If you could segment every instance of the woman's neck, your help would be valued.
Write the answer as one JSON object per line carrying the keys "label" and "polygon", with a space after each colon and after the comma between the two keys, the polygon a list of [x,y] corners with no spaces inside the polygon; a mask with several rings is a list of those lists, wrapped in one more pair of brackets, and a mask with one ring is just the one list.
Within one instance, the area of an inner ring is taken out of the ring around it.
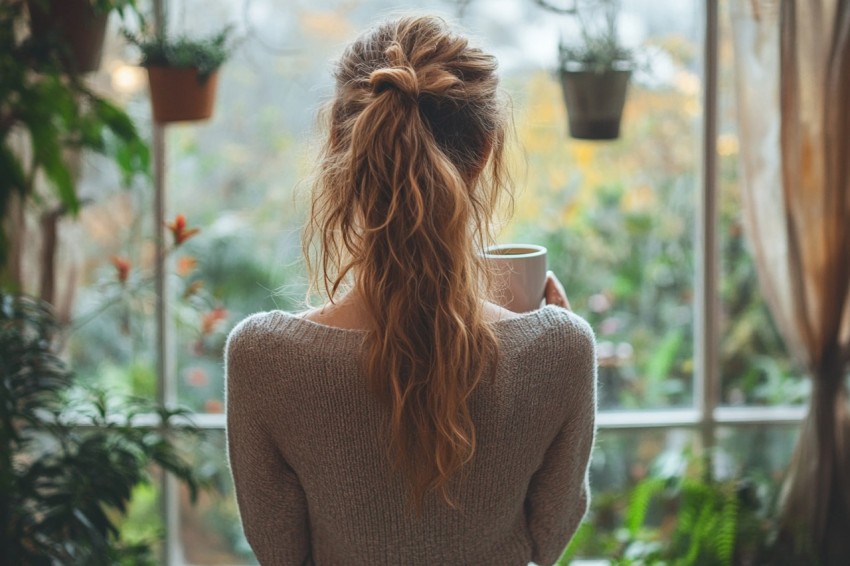
{"label": "woman's neck", "polygon": [[352,290],[347,292],[337,299],[322,306],[313,308],[300,314],[301,317],[323,325],[346,329],[367,330],[371,329],[371,317],[365,307],[365,303],[356,291]]}
{"label": "woman's neck", "polygon": [[[355,289],[347,292],[339,298],[320,307],[313,308],[298,315],[303,318],[323,325],[345,329],[364,330],[371,330],[372,318],[360,293]],[[519,315],[490,302],[485,302],[483,306],[484,310],[484,321],[489,322],[495,322],[499,320],[517,317]]]}

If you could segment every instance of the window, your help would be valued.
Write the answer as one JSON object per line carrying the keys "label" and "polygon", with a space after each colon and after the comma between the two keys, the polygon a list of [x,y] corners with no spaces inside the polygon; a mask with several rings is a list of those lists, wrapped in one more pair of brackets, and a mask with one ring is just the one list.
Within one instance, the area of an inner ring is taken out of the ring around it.
{"label": "window", "polygon": [[[759,294],[738,213],[733,71],[726,2],[721,2],[718,28],[707,0],[624,0],[618,22],[624,42],[639,47],[642,64],[632,77],[620,140],[608,143],[574,141],[566,136],[566,115],[554,69],[559,36],[576,33],[571,18],[547,12],[529,0],[430,1],[425,8],[459,19],[501,62],[504,88],[513,100],[517,137],[517,211],[501,239],[539,242],[549,247],[551,267],[562,277],[576,310],[592,323],[599,339],[601,431],[592,466],[597,511],[618,514],[617,495],[644,477],[652,466],[690,450],[712,437],[719,448],[717,463],[729,475],[742,465],[769,478],[787,461],[800,408],[775,407],[801,401],[808,392],[782,349]],[[149,185],[118,193],[95,161],[85,164],[84,187],[99,198],[84,213],[77,229],[83,246],[75,328],[68,344],[73,366],[85,378],[139,394],[161,396],[199,411],[197,422],[207,429],[205,441],[185,448],[200,468],[220,480],[221,492],[205,494],[193,508],[182,493],[166,487],[169,556],[175,564],[250,563],[252,554],[241,533],[227,470],[224,439],[222,350],[227,331],[243,316],[260,310],[297,308],[306,288],[299,247],[315,109],[332,91],[329,62],[346,42],[380,15],[410,4],[385,0],[173,0],[166,5],[168,32],[202,34],[232,22],[243,41],[222,72],[216,114],[208,124],[169,126],[164,137],[166,219],[182,214],[200,233],[169,252],[165,260],[167,321],[164,337],[156,322],[154,189]],[[142,127],[150,123],[144,73],[131,66],[133,54],[114,37],[97,83],[126,105]],[[150,518],[156,492],[140,493],[128,530]],[[717,314],[699,298],[716,284],[721,310]],[[715,191],[709,170],[717,155],[717,215],[706,205]],[[712,267],[712,228],[718,235],[721,270]],[[719,71],[718,82],[706,84],[706,55]],[[120,262],[130,262],[127,282],[120,282]],[[718,102],[718,136],[713,135],[713,102]],[[719,378],[719,407],[708,393]],[[159,342],[164,343],[165,365],[158,367]],[[716,154],[702,150],[706,139],[716,145]],[[764,454],[746,450],[756,444]]]}

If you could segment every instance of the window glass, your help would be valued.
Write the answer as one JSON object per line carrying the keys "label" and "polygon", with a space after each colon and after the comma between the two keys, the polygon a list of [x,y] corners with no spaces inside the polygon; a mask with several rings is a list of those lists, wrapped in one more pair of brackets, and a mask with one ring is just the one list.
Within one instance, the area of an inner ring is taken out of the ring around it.
{"label": "window glass", "polygon": [[720,427],[717,432],[716,441],[719,449],[715,458],[715,475],[720,478],[731,478],[747,476],[754,481],[775,490],[784,478],[784,472],[791,458],[799,431],[797,425],[756,425],[758,426]]}
{"label": "window glass", "polygon": [[[559,36],[576,37],[574,18],[545,11],[528,1],[469,2],[460,21],[500,59],[504,89],[512,99],[518,143],[513,149],[516,166],[516,214],[500,240],[538,242],[550,248],[550,267],[562,277],[575,309],[589,320],[599,334],[601,408],[683,407],[692,404],[693,339],[694,219],[699,166],[701,56],[698,2],[624,2],[618,21],[623,43],[637,47],[639,64],[629,88],[620,139],[612,142],[575,141],[567,136],[567,117],[555,68]],[[293,2],[255,0],[237,7],[231,2],[186,0],[172,5],[171,30],[205,33],[232,22],[241,38],[235,57],[223,68],[216,114],[212,122],[168,128],[168,194],[170,210],[202,230],[175,253],[175,300],[189,298],[190,309],[177,308],[179,323],[177,352],[180,400],[198,410],[216,412],[222,408],[222,366],[220,356],[227,328],[249,313],[272,308],[296,309],[304,295],[304,269],[300,259],[300,230],[306,211],[307,175],[310,170],[317,105],[332,94],[331,61],[348,41],[382,14],[404,5],[390,2]],[[452,17],[458,5],[436,2],[428,7]]]}
{"label": "window glass", "polygon": [[[113,391],[153,397],[156,389],[155,319],[156,297],[154,290],[154,235],[152,178],[136,178],[128,187],[123,183],[115,163],[91,153],[84,153],[79,166],[79,191],[82,204],[77,222],[64,222],[61,227],[62,241],[57,255],[60,276],[58,304],[74,305],[65,344],[71,365],[81,382],[101,385]],[[89,86],[103,96],[124,108],[133,120],[143,139],[151,138],[151,120],[147,92],[147,80],[144,70],[136,66],[119,32],[124,28],[133,29],[139,25],[132,16],[123,22],[116,16],[110,19],[100,70],[87,76]],[[141,9],[148,9],[149,3],[144,1],[138,3]]]}
{"label": "window glass", "polygon": [[222,564],[257,564],[242,531],[226,457],[225,433],[221,430],[209,430],[203,435],[184,445],[185,455],[200,475],[212,485],[213,489],[200,493],[196,502],[192,505],[187,488],[182,487],[179,493],[179,525],[178,544],[184,563],[201,565]]}
{"label": "window glass", "polygon": [[718,158],[719,202],[718,211],[721,271],[719,284],[722,306],[720,348],[722,383],[721,403],[728,405],[769,405],[802,403],[808,396],[810,383],[794,365],[777,331],[759,286],[751,244],[748,239],[743,218],[739,165],[733,36],[729,2],[724,0],[720,5],[719,75],[718,99],[719,103],[719,134],[717,144]]}

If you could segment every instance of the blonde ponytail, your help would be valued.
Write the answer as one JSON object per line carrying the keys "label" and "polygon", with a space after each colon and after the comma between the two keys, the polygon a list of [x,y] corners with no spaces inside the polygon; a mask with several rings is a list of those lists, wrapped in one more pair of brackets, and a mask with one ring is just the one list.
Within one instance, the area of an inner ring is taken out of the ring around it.
{"label": "blonde ponytail", "polygon": [[[451,505],[450,481],[473,457],[476,445],[475,428],[469,410],[469,397],[487,371],[493,369],[498,346],[494,332],[484,319],[484,276],[477,251],[489,237],[491,218],[503,190],[502,149],[505,129],[503,108],[497,99],[496,61],[448,30],[443,20],[420,16],[386,23],[354,43],[343,56],[337,69],[337,93],[330,110],[330,133],[315,182],[311,220],[305,242],[320,237],[321,276],[331,300],[349,274],[372,319],[365,360],[365,373],[373,389],[389,408],[390,449],[395,463],[410,481],[413,500],[420,507],[427,492],[434,491]],[[489,161],[489,174],[482,177],[482,168]]]}

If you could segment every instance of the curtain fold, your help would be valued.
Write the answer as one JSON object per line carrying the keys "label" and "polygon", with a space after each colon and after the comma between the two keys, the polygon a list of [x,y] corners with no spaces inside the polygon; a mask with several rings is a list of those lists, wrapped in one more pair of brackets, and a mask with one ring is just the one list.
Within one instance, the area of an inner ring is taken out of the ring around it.
{"label": "curtain fold", "polygon": [[807,544],[825,564],[850,564],[850,426],[846,380],[850,358],[850,0],[733,0],[732,18],[735,48],[744,223],[752,248],[763,293],[787,348],[813,381],[809,413],[804,421],[782,492],[782,523],[785,540],[800,550]]}

